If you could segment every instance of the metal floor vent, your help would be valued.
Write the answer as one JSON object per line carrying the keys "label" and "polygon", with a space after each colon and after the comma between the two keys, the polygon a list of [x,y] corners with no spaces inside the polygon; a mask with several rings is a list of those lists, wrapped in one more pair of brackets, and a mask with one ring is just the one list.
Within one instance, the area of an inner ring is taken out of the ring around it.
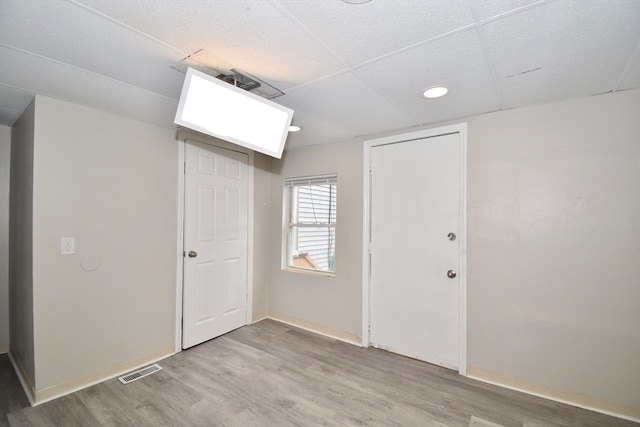
{"label": "metal floor vent", "polygon": [[159,365],[155,364],[150,366],[149,366],[123,376],[118,378],[122,384],[127,384],[142,378],[163,369]]}

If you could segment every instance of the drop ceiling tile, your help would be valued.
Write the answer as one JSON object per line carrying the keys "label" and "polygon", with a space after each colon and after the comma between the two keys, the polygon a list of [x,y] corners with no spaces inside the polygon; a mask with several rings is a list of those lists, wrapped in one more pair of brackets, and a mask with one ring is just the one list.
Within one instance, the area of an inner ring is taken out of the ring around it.
{"label": "drop ceiling tile", "polygon": [[9,18],[0,18],[0,43],[34,53],[121,81],[177,99],[179,95],[184,75],[172,69],[171,65],[181,58],[181,54],[120,25],[66,1],[2,1],[2,15]]}
{"label": "drop ceiling tile", "polygon": [[402,112],[351,73],[342,73],[294,90],[279,98],[285,104],[331,123],[340,128],[346,129],[353,135],[365,135],[387,130],[404,128],[413,125],[411,117]]}
{"label": "drop ceiling tile", "polygon": [[3,84],[27,93],[34,93],[64,100],[127,116],[142,121],[172,128],[178,101],[147,91],[141,90],[114,80],[38,56],[5,47],[0,45],[0,74]]}
{"label": "drop ceiling tile", "polygon": [[160,0],[149,2],[139,2],[103,0],[79,0],[84,4],[119,21],[137,29],[186,53],[192,53],[202,49],[224,62],[246,71],[282,90],[337,71],[343,67],[312,38],[270,2],[250,0],[218,1],[184,1]]}
{"label": "drop ceiling tile", "polygon": [[[294,111],[293,123],[302,127],[301,131],[289,133],[285,146],[287,150],[299,148],[306,146],[340,141],[349,138],[350,135],[348,131],[307,113],[298,109]],[[290,109],[294,107],[287,105]]]}
{"label": "drop ceiling tile", "polygon": [[611,1],[560,1],[548,4],[485,25],[490,55],[494,60],[498,76],[501,81],[506,107],[516,107],[564,99],[581,97],[613,90],[640,39],[640,2],[633,0]]}
{"label": "drop ceiling tile", "polygon": [[376,0],[362,4],[348,4],[341,1],[317,1],[277,0],[280,4],[350,65],[355,65],[468,25],[474,23],[469,4],[466,0]]}
{"label": "drop ceiling tile", "polygon": [[[500,101],[494,89],[489,69],[482,52],[480,40],[475,30],[468,30],[385,58],[356,69],[356,73],[368,82],[386,97],[394,102],[401,109],[416,119],[416,124],[431,123],[483,113],[500,109]],[[424,89],[436,85],[444,85],[450,88],[450,93],[443,98],[427,100],[421,96]]]}

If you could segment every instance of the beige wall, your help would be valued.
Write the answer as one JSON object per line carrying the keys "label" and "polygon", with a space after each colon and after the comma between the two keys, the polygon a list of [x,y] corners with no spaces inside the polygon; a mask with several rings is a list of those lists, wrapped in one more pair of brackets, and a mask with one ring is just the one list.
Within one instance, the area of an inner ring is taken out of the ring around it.
{"label": "beige wall", "polygon": [[[468,118],[468,330],[468,360],[470,368],[636,408],[640,399],[640,239],[640,121],[640,90],[570,101]],[[56,385],[173,346],[175,313],[177,150],[173,131],[46,98],[38,98],[12,130],[13,143],[22,142],[12,155],[21,166],[11,173],[18,190],[11,200],[11,212],[18,211],[20,222],[12,223],[11,254],[11,343],[13,352],[38,389]],[[256,155],[254,185],[254,319],[268,315],[356,341],[361,332],[362,238],[362,140],[289,150],[281,161]],[[283,178],[328,173],[338,173],[338,212],[336,278],[325,278],[280,271]],[[75,236],[77,255],[60,256],[59,239],[65,236]],[[35,116],[35,168],[30,164]],[[31,202],[33,206],[33,246],[30,233]],[[29,274],[31,248],[33,253],[33,283]],[[35,348],[32,321],[35,315]]]}
{"label": "beige wall", "polygon": [[9,268],[9,199],[10,177],[10,158],[11,136],[11,128],[4,126],[0,126],[0,353],[8,352],[9,340],[9,296],[8,292]]}
{"label": "beige wall", "polygon": [[263,318],[268,315],[268,282],[270,239],[269,229],[270,225],[271,206],[270,193],[271,158],[256,152],[254,158],[254,218],[253,241],[253,310],[252,317],[254,322]]}
{"label": "beige wall", "polygon": [[[269,311],[271,316],[323,331],[341,338],[359,341],[361,333],[362,255],[362,144],[357,142],[321,145],[286,152],[282,160],[273,160],[273,174],[271,178],[270,266],[269,275]],[[283,178],[285,178],[337,173],[338,185],[337,196],[336,261],[334,278],[313,276],[281,270],[282,210]]]}
{"label": "beige wall", "polygon": [[[16,219],[12,225],[11,336],[11,348],[31,389],[30,398],[34,401],[46,400],[173,351],[175,332],[177,225],[178,166],[179,148],[175,130],[146,124],[92,109],[44,97],[38,97],[13,128],[14,144],[19,144],[12,160],[15,188],[10,211]],[[256,153],[254,160],[254,320],[267,314],[267,257],[269,209],[270,158]],[[60,256],[60,237],[75,237],[76,255]]]}
{"label": "beige wall", "polygon": [[[559,390],[557,397],[586,404],[573,398],[582,395],[594,398],[587,403],[604,410],[624,408],[619,413],[640,415],[640,257],[640,91],[630,91],[477,116],[465,120],[468,124],[468,364],[471,371],[514,383],[539,385],[538,390]],[[272,232],[269,308],[274,314],[335,335],[361,335],[362,141],[294,149],[280,162],[275,162],[271,186]],[[338,172],[339,182],[336,279],[318,278],[280,271],[280,236],[282,212],[282,179],[286,177]]]}
{"label": "beige wall", "polygon": [[35,102],[32,102],[12,128],[11,156],[9,262],[10,351],[21,372],[24,381],[29,383],[32,388],[35,384],[33,294],[33,173]]}
{"label": "beige wall", "polygon": [[[175,329],[175,290],[177,234],[176,196],[177,192],[177,147],[174,130],[150,125],[91,109],[43,97],[36,97],[35,144],[33,176],[33,308],[35,328],[35,389],[41,390],[105,370],[122,363],[173,349]],[[60,255],[60,237],[75,236],[76,255]]]}
{"label": "beige wall", "polygon": [[468,120],[468,299],[468,365],[560,390],[575,392],[640,408],[640,91],[629,91],[567,102],[515,110],[475,117]]}

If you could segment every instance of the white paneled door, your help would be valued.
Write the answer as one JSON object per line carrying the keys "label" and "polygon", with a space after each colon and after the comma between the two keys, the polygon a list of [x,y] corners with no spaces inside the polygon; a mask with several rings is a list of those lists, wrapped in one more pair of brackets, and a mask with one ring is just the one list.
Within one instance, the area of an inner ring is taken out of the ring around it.
{"label": "white paneled door", "polygon": [[247,154],[216,147],[187,142],[185,152],[184,271],[183,296],[183,324],[182,347],[187,348],[221,335],[246,324],[247,296],[247,271],[248,235],[247,231],[248,159]]}
{"label": "white paneled door", "polygon": [[450,134],[375,146],[371,147],[370,158],[371,179],[370,184],[370,343],[375,346],[452,369],[459,368],[460,310],[460,247],[461,223],[460,134]]}

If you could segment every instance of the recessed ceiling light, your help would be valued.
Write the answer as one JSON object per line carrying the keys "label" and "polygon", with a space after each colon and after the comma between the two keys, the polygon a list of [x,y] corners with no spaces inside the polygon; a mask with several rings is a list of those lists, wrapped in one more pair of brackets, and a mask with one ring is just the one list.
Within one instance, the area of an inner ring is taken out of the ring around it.
{"label": "recessed ceiling light", "polygon": [[297,132],[301,130],[301,127],[296,125],[290,125],[289,128],[289,132]]}
{"label": "recessed ceiling light", "polygon": [[423,92],[422,96],[426,98],[431,99],[439,98],[446,95],[448,93],[449,89],[445,86],[434,86],[429,88],[428,88]]}

